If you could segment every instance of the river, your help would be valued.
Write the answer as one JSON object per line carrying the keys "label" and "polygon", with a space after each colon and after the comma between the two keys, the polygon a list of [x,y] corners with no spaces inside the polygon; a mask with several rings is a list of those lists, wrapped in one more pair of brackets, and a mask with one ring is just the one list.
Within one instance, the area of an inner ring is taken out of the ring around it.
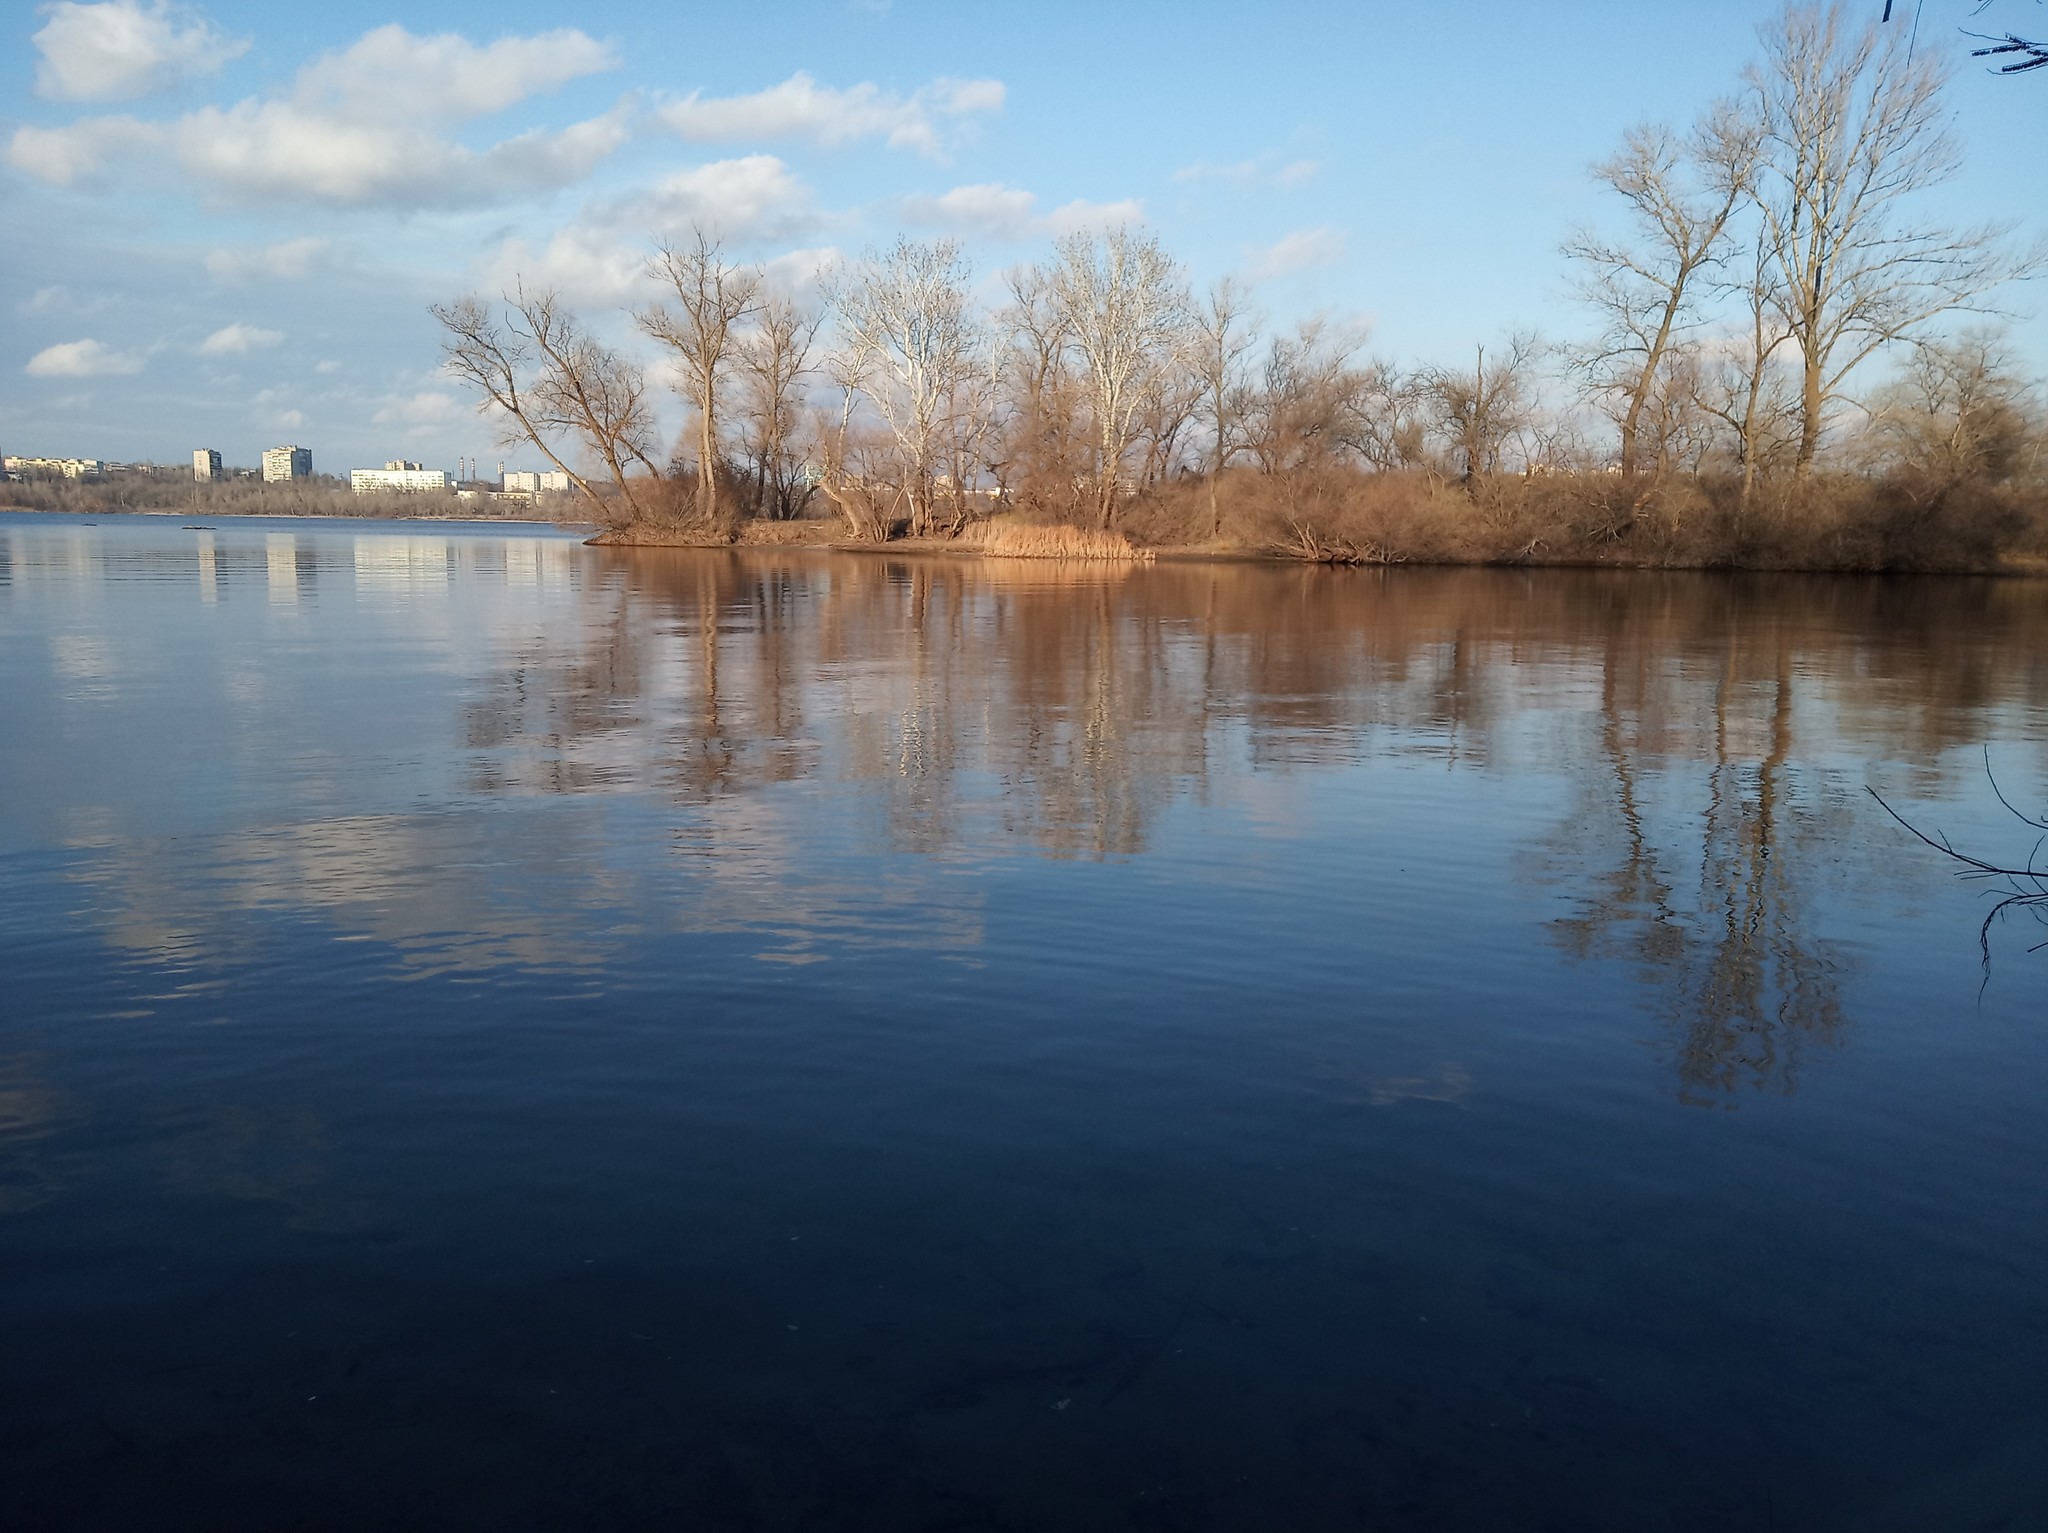
{"label": "river", "polygon": [[1171,564],[1135,568],[817,552],[596,550],[540,528],[0,515],[0,1514],[15,1528],[432,1528],[1909,1530],[2037,1526],[2048,1489],[2048,951],[2024,909],[1977,936],[1988,898],[1888,817],[1869,791],[1968,850],[2024,859],[2036,836],[1997,801],[2048,808],[2048,582]]}

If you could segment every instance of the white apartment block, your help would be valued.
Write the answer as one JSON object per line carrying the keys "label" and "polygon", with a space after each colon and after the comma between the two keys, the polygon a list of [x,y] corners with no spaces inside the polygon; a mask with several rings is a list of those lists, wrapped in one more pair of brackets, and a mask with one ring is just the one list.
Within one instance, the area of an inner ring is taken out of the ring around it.
{"label": "white apartment block", "polygon": [[31,474],[54,474],[73,479],[104,473],[106,466],[103,460],[8,456],[0,459],[0,469],[10,473]]}
{"label": "white apartment block", "polygon": [[196,482],[212,482],[220,480],[223,475],[222,457],[219,451],[211,449],[195,449],[192,454],[193,474]]}
{"label": "white apartment block", "polygon": [[529,472],[525,471],[513,471],[502,475],[502,490],[509,492],[522,492],[535,495],[568,491],[571,487],[570,475],[562,471]]}
{"label": "white apartment block", "polygon": [[312,470],[311,450],[296,446],[281,446],[265,450],[262,456],[262,477],[265,482],[286,482],[296,479],[310,477]]}
{"label": "white apartment block", "polygon": [[450,490],[454,487],[454,479],[446,471],[425,469],[421,464],[404,460],[390,460],[380,469],[351,469],[350,474],[351,489],[355,494],[398,493],[418,493]]}

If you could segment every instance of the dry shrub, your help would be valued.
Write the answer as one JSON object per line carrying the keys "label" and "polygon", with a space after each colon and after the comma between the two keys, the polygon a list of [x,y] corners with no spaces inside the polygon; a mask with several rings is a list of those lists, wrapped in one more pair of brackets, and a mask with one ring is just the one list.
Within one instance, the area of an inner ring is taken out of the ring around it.
{"label": "dry shrub", "polygon": [[1002,557],[1130,562],[1149,562],[1153,556],[1152,551],[1139,549],[1124,534],[1058,524],[1035,524],[1004,520],[975,523],[964,529],[957,538],[960,545]]}
{"label": "dry shrub", "polygon": [[1494,477],[1466,486],[1425,473],[1365,473],[1339,466],[1286,474],[1230,470],[1217,483],[1222,538],[1212,542],[1207,484],[1193,476],[1150,490],[1123,512],[1122,523],[1140,545],[1270,553],[1321,562],[1615,565],[1638,568],[1736,568],[1862,571],[1994,571],[2048,560],[2048,493],[2037,487],[1828,474],[1761,480],[1746,504],[1737,478],[1589,473]]}
{"label": "dry shrub", "polygon": [[737,486],[722,481],[719,504],[714,515],[700,514],[696,478],[673,472],[659,478],[637,477],[629,481],[640,510],[636,516],[620,497],[606,494],[607,507],[614,512],[610,525],[627,543],[641,530],[668,543],[699,543],[716,546],[731,543],[737,536],[745,514]]}

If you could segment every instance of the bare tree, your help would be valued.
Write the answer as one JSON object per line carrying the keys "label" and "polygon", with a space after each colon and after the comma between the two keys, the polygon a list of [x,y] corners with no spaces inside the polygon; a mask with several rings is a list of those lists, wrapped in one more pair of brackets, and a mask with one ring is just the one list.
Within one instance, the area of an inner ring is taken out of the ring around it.
{"label": "bare tree", "polygon": [[1870,402],[1870,434],[1879,457],[1942,487],[1975,478],[1998,483],[2036,474],[2043,442],[2038,404],[1996,331],[1978,330],[1951,340],[1930,341],[1916,348],[1910,367]]}
{"label": "bare tree", "polygon": [[889,538],[901,493],[894,475],[883,470],[883,458],[895,456],[893,437],[886,444],[855,415],[862,380],[868,366],[867,358],[854,342],[828,352],[823,369],[841,395],[837,412],[820,408],[813,411],[811,431],[822,476],[820,486],[844,519],[852,535],[864,541],[881,542]]}
{"label": "bare tree", "polygon": [[697,513],[700,521],[717,522],[719,514],[717,483],[721,376],[734,338],[734,327],[758,310],[759,274],[725,262],[720,245],[697,228],[687,246],[661,244],[649,266],[649,274],[667,283],[675,294],[675,306],[658,301],[636,315],[640,328],[675,352],[681,367],[681,391],[697,413],[699,431]]}
{"label": "bare tree", "polygon": [[[1730,241],[1731,222],[1752,185],[1760,137],[1754,124],[1724,102],[1683,141],[1662,125],[1647,124],[1628,129],[1619,152],[1594,167],[1594,175],[1626,202],[1633,228],[1626,242],[1609,242],[1583,230],[1567,242],[1563,252],[1586,270],[1580,293],[1603,318],[1602,334],[1579,358],[1596,392],[1615,403],[1622,475],[1631,476],[1638,470],[1646,422],[1665,412],[1653,407],[1653,395],[1669,372],[1670,352],[1696,318],[1701,296],[1697,278],[1724,258]],[[1661,442],[1657,450],[1660,470],[1669,451]]]}
{"label": "bare tree", "polygon": [[1081,389],[1074,374],[1072,338],[1053,295],[1050,270],[1034,265],[1015,268],[1004,276],[1012,300],[996,318],[1005,341],[1011,398],[1005,421],[1007,439],[999,482],[1015,486],[1021,498],[1065,518],[1075,514],[1083,485],[1093,479],[1092,454],[1083,431]]}
{"label": "bare tree", "polygon": [[1185,356],[1159,375],[1134,420],[1134,444],[1143,444],[1137,481],[1142,490],[1157,486],[1185,466],[1183,454],[1187,435],[1199,411],[1204,393],[1202,381]]}
{"label": "bare tree", "polygon": [[805,380],[812,373],[811,356],[821,319],[788,297],[775,297],[759,305],[756,324],[739,335],[734,348],[740,383],[741,439],[755,478],[757,512],[771,519],[790,519],[800,514],[812,488],[799,447]]}
{"label": "bare tree", "polygon": [[1473,370],[1433,368],[1423,378],[1436,426],[1447,441],[1467,490],[1475,490],[1480,479],[1499,473],[1507,446],[1516,435],[1526,429],[1533,416],[1532,375],[1538,344],[1530,334],[1515,334],[1489,364],[1484,346],[1477,348]]}
{"label": "bare tree", "polygon": [[1221,474],[1242,447],[1242,407],[1247,387],[1246,365],[1258,337],[1259,322],[1243,284],[1228,276],[1214,284],[1193,316],[1190,348],[1193,370],[1200,386],[1200,409],[1211,436],[1206,470],[1211,539],[1221,536],[1221,516],[1218,489]]}
{"label": "bare tree", "polygon": [[1002,345],[977,344],[958,375],[946,412],[946,455],[949,466],[945,477],[951,516],[939,530],[949,536],[957,534],[973,517],[983,475],[999,476],[1005,458],[1003,389],[1009,365]]}
{"label": "bare tree", "polygon": [[1265,473],[1277,475],[1292,473],[1339,456],[1353,438],[1352,419],[1362,378],[1350,363],[1363,341],[1362,333],[1334,325],[1323,316],[1301,321],[1292,335],[1277,336],[1270,345],[1258,390],[1249,398],[1243,419],[1248,448]]}
{"label": "bare tree", "polygon": [[1058,241],[1049,294],[1084,365],[1099,449],[1097,514],[1100,525],[1108,529],[1114,519],[1119,487],[1138,412],[1185,346],[1188,303],[1178,265],[1165,254],[1155,238],[1120,227],[1103,234],[1074,233]]}
{"label": "bare tree", "polygon": [[1426,457],[1426,428],[1422,417],[1428,401],[1417,380],[1402,374],[1394,365],[1382,360],[1368,360],[1356,373],[1351,390],[1351,407],[1343,425],[1343,444],[1348,453],[1367,468],[1382,472],[1415,466]]}
{"label": "bare tree", "polygon": [[934,485],[948,457],[948,424],[963,377],[973,365],[981,339],[966,297],[969,267],[956,240],[921,243],[900,239],[885,253],[869,252],[860,262],[835,274],[826,286],[841,330],[840,375],[872,403],[896,440],[902,485],[910,501],[911,532],[921,536],[933,529]]}
{"label": "bare tree", "polygon": [[1958,169],[1959,153],[1940,103],[1945,71],[1931,52],[1914,59],[1906,35],[1877,23],[1853,30],[1840,4],[1791,6],[1764,32],[1765,57],[1748,72],[1750,91],[1764,134],[1758,206],[1785,322],[1802,364],[1796,472],[1811,469],[1828,412],[1853,370],[1877,351],[1941,314],[1971,307],[1987,292],[2039,265],[2039,253],[2014,254],[2005,247],[2002,225],[1959,230],[1907,222],[1901,216],[1901,200],[1948,179]]}
{"label": "bare tree", "polygon": [[1750,268],[1744,281],[1723,283],[1725,293],[1741,299],[1744,331],[1723,338],[1698,371],[1698,401],[1706,413],[1720,421],[1734,439],[1734,455],[1741,472],[1740,504],[1746,507],[1753,497],[1757,477],[1765,465],[1787,456],[1796,445],[1796,405],[1777,360],[1790,336],[1776,301],[1771,253],[1761,242],[1750,250]]}
{"label": "bare tree", "polygon": [[[649,508],[627,471],[636,462],[657,479],[660,473],[650,458],[655,427],[640,368],[588,335],[552,292],[527,293],[522,286],[506,299],[504,315],[474,296],[429,310],[447,333],[442,348],[447,369],[481,394],[480,412],[496,411],[503,417],[501,439],[507,445],[529,441],[589,499],[601,520],[618,520],[621,504],[627,521],[644,520]],[[558,454],[554,445],[567,436],[604,466],[616,503]]]}

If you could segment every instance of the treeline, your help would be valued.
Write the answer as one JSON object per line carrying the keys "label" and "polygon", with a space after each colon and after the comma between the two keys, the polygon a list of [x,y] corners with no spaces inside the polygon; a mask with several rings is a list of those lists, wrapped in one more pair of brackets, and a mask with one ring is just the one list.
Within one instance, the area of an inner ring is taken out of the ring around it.
{"label": "treeline", "polygon": [[649,263],[663,297],[634,314],[637,335],[662,353],[690,415],[682,440],[662,450],[646,368],[544,291],[437,306],[449,361],[517,442],[531,442],[571,476],[594,516],[629,531],[730,539],[742,519],[835,515],[851,538],[950,538],[987,517],[1088,527],[1156,545],[1273,550],[1324,561],[1523,560],[1869,568],[1984,568],[2048,549],[2041,400],[1984,318],[1992,294],[2045,264],[2001,226],[1956,229],[1913,220],[1913,199],[1957,170],[1938,58],[1833,6],[1791,6],[1769,26],[1739,89],[1686,128],[1640,124],[1594,172],[1619,207],[1617,231],[1573,233],[1563,250],[1593,323],[1585,337],[1557,345],[1520,333],[1475,346],[1469,366],[1403,367],[1367,352],[1363,332],[1327,316],[1272,330],[1247,284],[1228,278],[1199,293],[1153,236],[1126,228],[1064,237],[1046,259],[1002,274],[1003,301],[981,305],[960,244],[903,240],[825,273],[817,304],[776,292],[701,229]]}
{"label": "treeline", "polygon": [[111,476],[88,482],[54,479],[15,481],[0,486],[0,507],[85,515],[132,513],[187,514],[193,516],[319,516],[364,518],[427,517],[484,520],[530,518],[537,514],[531,505],[488,499],[463,500],[453,493],[355,495],[345,481],[329,475],[283,483],[248,479],[201,482],[187,477],[136,474]]}

